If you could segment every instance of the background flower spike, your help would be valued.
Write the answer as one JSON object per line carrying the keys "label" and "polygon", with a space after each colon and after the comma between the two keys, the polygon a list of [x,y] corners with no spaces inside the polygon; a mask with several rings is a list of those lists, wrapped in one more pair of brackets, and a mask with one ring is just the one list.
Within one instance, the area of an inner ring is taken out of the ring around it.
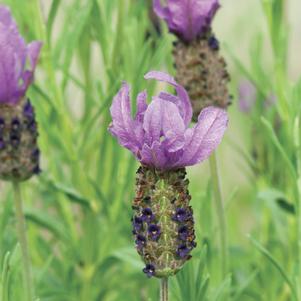
{"label": "background flower spike", "polygon": [[175,67],[177,72],[176,77],[177,81],[183,85],[188,92],[193,105],[193,120],[197,121],[198,116],[202,109],[208,106],[215,106],[226,109],[231,104],[231,97],[228,91],[227,85],[230,80],[225,61],[221,55],[219,49],[219,41],[215,36],[211,29],[211,24],[216,12],[220,6],[218,0],[180,0],[175,1],[167,0],[167,5],[163,7],[160,0],[154,0],[153,3],[154,10],[158,16],[165,20],[171,32],[177,36],[178,40],[174,42],[174,47],[173,51]]}

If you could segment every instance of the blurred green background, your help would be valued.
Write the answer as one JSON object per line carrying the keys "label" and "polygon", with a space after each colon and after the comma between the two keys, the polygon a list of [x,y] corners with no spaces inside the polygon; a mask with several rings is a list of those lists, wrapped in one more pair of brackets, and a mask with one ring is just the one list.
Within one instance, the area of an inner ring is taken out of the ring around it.
{"label": "blurred green background", "polygon": [[[41,301],[119,301],[158,300],[159,286],[157,279],[147,279],[142,272],[143,265],[136,252],[131,234],[131,202],[134,195],[135,172],[138,166],[131,154],[120,147],[107,131],[110,121],[109,106],[124,79],[131,84],[133,97],[146,87],[150,95],[158,88],[154,83],[146,83],[142,76],[149,70],[165,70],[175,74],[171,55],[173,36],[168,33],[165,24],[161,23],[162,33],[158,34],[149,18],[149,2],[142,0],[7,0],[1,2],[9,5],[27,41],[38,39],[43,41],[44,45],[34,84],[28,93],[36,109],[40,132],[39,143],[43,153],[42,176],[22,185],[28,230],[28,236],[35,281],[36,294]],[[221,43],[222,53],[226,59],[232,79],[230,88],[235,100],[230,108],[230,126],[218,152],[218,157],[226,209],[230,264],[227,278],[221,276],[221,269],[218,228],[212,194],[210,173],[207,162],[189,169],[192,199],[195,215],[198,246],[193,253],[193,258],[176,277],[170,281],[170,299],[196,301],[235,300],[278,301],[301,300],[301,264],[300,260],[301,222],[300,204],[301,200],[300,127],[299,121],[301,105],[301,25],[299,0],[224,0],[212,26]],[[21,258],[15,232],[15,220],[10,183],[0,183],[0,301],[22,301]],[[241,113],[238,107],[238,88],[242,78],[250,80],[257,89],[256,101],[250,113]],[[275,104],[267,108],[264,101],[272,94],[277,100]]]}

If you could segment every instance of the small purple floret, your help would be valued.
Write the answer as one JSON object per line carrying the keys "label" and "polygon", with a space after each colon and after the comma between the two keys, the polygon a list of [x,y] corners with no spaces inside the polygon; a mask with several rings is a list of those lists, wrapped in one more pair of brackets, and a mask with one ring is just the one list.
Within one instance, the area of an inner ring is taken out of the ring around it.
{"label": "small purple floret", "polygon": [[161,234],[161,230],[159,226],[154,224],[150,224],[152,225],[149,225],[148,230],[149,235],[152,240],[157,241],[159,238]]}
{"label": "small purple floret", "polygon": [[184,225],[185,226],[181,226],[178,230],[178,235],[180,240],[186,241],[189,235],[188,227]]}
{"label": "small purple floret", "polygon": [[154,276],[155,274],[155,266],[151,264],[147,264],[145,268],[144,267],[143,271],[149,278]]}
{"label": "small purple floret", "polygon": [[5,143],[3,139],[4,138],[0,138],[0,150],[4,149],[5,147]]}
{"label": "small purple floret", "polygon": [[109,130],[113,136],[117,137],[119,143],[126,148],[130,150],[141,163],[148,166],[163,170],[170,170],[194,165],[208,158],[221,141],[228,124],[228,119],[226,111],[222,109],[214,107],[207,107],[199,115],[197,124],[191,128],[189,127],[192,117],[192,108],[190,100],[186,90],[175,81],[173,77],[163,72],[151,71],[144,77],[147,79],[155,79],[169,84],[173,86],[177,92],[176,96],[165,92],[153,97],[151,103],[147,105],[147,96],[146,92],[140,93],[137,98],[137,112],[134,119],[131,115],[131,103],[129,94],[130,90],[128,85],[124,83],[121,89],[114,99],[110,110],[112,117],[112,123]]}
{"label": "small purple floret", "polygon": [[0,118],[0,130],[3,130],[5,126],[5,122],[3,118]]}
{"label": "small purple floret", "polygon": [[173,217],[173,221],[174,220],[178,222],[185,222],[189,216],[189,214],[186,209],[182,208],[178,208],[175,213]]}
{"label": "small purple floret", "polygon": [[142,235],[138,234],[136,238],[135,244],[136,243],[138,249],[142,249],[146,244],[146,238]]}
{"label": "small purple floret", "polygon": [[219,50],[219,41],[213,36],[211,36],[208,40],[209,47],[213,50]]}
{"label": "small purple floret", "polygon": [[20,143],[20,139],[19,135],[15,134],[11,134],[10,139],[11,145],[16,148],[18,147]]}
{"label": "small purple floret", "polygon": [[32,152],[32,158],[34,159],[38,159],[40,156],[40,151],[38,148],[36,149]]}
{"label": "small purple floret", "polygon": [[143,226],[143,222],[142,218],[135,216],[133,219],[133,224],[134,232],[136,233],[142,230]]}
{"label": "small purple floret", "polygon": [[33,107],[29,101],[27,101],[24,107],[23,112],[24,115],[27,119],[32,120],[34,117],[34,111]]}
{"label": "small purple floret", "polygon": [[163,0],[153,0],[153,7],[156,14],[161,18],[165,20],[167,24],[170,31],[186,42],[190,42],[199,36],[207,32],[211,25],[214,16],[216,12],[220,6],[218,0],[166,0],[166,6],[163,7],[162,4]]}
{"label": "small purple floret", "polygon": [[187,256],[187,254],[188,256],[191,250],[192,249],[188,248],[185,244],[181,245],[180,245],[177,250],[177,255],[182,258],[188,257]]}
{"label": "small purple floret", "polygon": [[37,130],[37,125],[35,121],[36,120],[32,120],[28,125],[28,130],[33,133],[35,133]]}
{"label": "small purple floret", "polygon": [[38,164],[35,168],[34,166],[33,173],[37,175],[41,173],[42,171],[39,165]]}
{"label": "small purple floret", "polygon": [[149,208],[145,208],[142,210],[142,214],[141,218],[143,221],[148,223],[153,221],[154,220],[154,216],[151,209]]}
{"label": "small purple floret", "polygon": [[21,124],[18,118],[14,118],[12,121],[12,130],[16,131],[20,130],[20,128]]}
{"label": "small purple floret", "polygon": [[42,44],[41,42],[35,41],[27,45],[19,32],[16,24],[11,15],[11,13],[8,7],[0,4],[0,54],[1,52],[0,61],[1,68],[0,71],[0,103],[14,105],[18,103],[24,96],[29,86],[33,81],[34,73]]}

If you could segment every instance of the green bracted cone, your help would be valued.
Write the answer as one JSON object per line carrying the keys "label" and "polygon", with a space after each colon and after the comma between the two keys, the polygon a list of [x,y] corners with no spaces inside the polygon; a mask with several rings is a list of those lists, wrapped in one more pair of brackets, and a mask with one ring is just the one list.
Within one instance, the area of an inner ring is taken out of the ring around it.
{"label": "green bracted cone", "polygon": [[137,172],[137,183],[136,196],[133,202],[133,209],[135,213],[133,217],[133,232],[135,236],[135,241],[138,252],[146,264],[144,271],[148,276],[154,276],[160,278],[168,277],[176,274],[183,266],[187,260],[191,258],[190,253],[192,249],[196,246],[194,230],[193,212],[189,204],[191,198],[189,194],[188,187],[189,182],[186,178],[186,172],[184,168],[170,171],[161,171],[145,166],[141,166]]}
{"label": "green bracted cone", "polygon": [[188,44],[186,44],[180,40],[174,43],[174,47],[173,51],[175,66],[177,72],[176,79],[188,91],[191,101],[193,109],[193,120],[197,121],[198,116],[202,109],[209,106],[215,106],[226,109],[231,103],[231,97],[228,90],[227,85],[230,81],[230,77],[227,71],[225,61],[219,51],[219,43],[210,30],[207,34]]}
{"label": "green bracted cone", "polygon": [[37,144],[37,139],[38,135],[37,128],[37,124],[35,120],[35,113],[30,101],[24,98],[16,105],[8,105],[0,104],[0,179],[10,181],[25,181],[34,175],[40,173],[39,162],[40,153]]}

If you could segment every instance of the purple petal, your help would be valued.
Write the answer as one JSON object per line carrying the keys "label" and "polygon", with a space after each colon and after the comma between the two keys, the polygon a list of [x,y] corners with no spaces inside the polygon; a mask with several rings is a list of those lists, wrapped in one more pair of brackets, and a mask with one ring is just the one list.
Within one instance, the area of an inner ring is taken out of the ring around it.
{"label": "purple petal", "polygon": [[15,92],[18,85],[17,79],[14,72],[14,67],[16,63],[13,55],[13,50],[11,46],[7,44],[3,44],[3,37],[0,26],[0,50],[1,54],[0,61],[0,101],[1,103],[6,102],[13,103],[16,101],[15,96]]}
{"label": "purple petal", "polygon": [[184,148],[183,156],[180,161],[175,165],[179,166],[187,166],[194,165],[204,160],[210,156],[210,155],[219,144],[220,143],[228,124],[228,117],[226,111],[219,108],[212,107],[208,107],[203,110],[199,115],[198,122],[193,129],[188,129],[185,134],[186,142]]}
{"label": "purple petal", "polygon": [[162,7],[160,0],[154,0],[153,3],[154,10],[160,18],[163,18],[167,23],[170,31],[178,35],[182,39],[188,42],[193,40],[199,35],[207,31],[218,8],[219,8],[219,4],[218,0],[167,0],[167,7]]}
{"label": "purple petal", "polygon": [[143,122],[145,111],[146,111],[148,106],[146,101],[147,99],[147,95],[146,91],[142,91],[144,92],[139,93],[137,97],[137,111],[135,119],[136,121]]}
{"label": "purple petal", "polygon": [[3,5],[0,5],[0,24],[1,22],[4,26],[8,27],[13,23],[14,23],[13,19],[12,19],[10,10],[7,6]]}
{"label": "purple petal", "polygon": [[[10,10],[6,6],[0,5],[0,51],[1,55],[0,60],[0,79],[1,83],[0,90],[0,102],[14,104],[18,102],[24,95],[28,86],[32,81],[34,68],[38,57],[37,46],[40,42],[34,42],[31,46],[27,47],[24,40],[19,33],[17,26],[11,15]],[[29,48],[29,59],[32,63],[32,69],[28,70],[25,70],[26,62]]]}
{"label": "purple petal", "polygon": [[150,146],[154,141],[161,142],[166,152],[174,152],[180,149],[184,146],[184,136],[185,126],[182,118],[176,105],[170,102],[161,99],[156,97],[149,106],[145,114],[143,126],[145,133],[145,140]]}
{"label": "purple petal", "polygon": [[23,88],[25,91],[28,87],[33,81],[33,77],[34,73],[38,60],[40,52],[42,46],[42,42],[36,41],[34,41],[28,45],[27,46],[27,55],[30,65],[30,69],[24,71],[23,75],[23,79],[24,85],[23,83]]}
{"label": "purple petal", "polygon": [[165,139],[161,142],[167,152],[175,152],[183,148],[185,141],[184,133],[185,131],[185,127],[183,119],[180,114],[178,109],[176,105],[172,103],[161,100],[159,97],[158,99],[162,104],[164,108],[162,119],[162,128],[163,134]]}
{"label": "purple petal", "polygon": [[117,137],[120,144],[130,150],[131,150],[136,156],[139,150],[143,136],[142,128],[142,124],[137,121],[134,121],[131,116],[131,110],[129,94],[129,86],[125,83],[124,83],[118,94],[114,97],[112,105],[110,110],[112,117],[112,124],[109,129],[112,134]]}
{"label": "purple petal", "polygon": [[165,19],[169,17],[169,11],[167,7],[164,8],[161,4],[161,0],[153,0],[153,8],[155,13],[161,18]]}
{"label": "purple petal", "polygon": [[167,159],[161,145],[160,146],[160,142],[156,141],[154,141],[150,148],[147,144],[144,144],[141,153],[141,162],[146,165],[153,166],[159,169],[164,169],[166,165],[167,161]]}
{"label": "purple petal", "polygon": [[186,127],[188,126],[191,121],[192,115],[192,108],[190,100],[187,91],[180,85],[175,81],[173,77],[166,73],[157,71],[151,71],[145,75],[145,79],[149,80],[150,79],[154,79],[156,80],[165,82],[175,87],[176,91],[178,95],[179,101],[178,101],[173,97],[166,93],[160,94],[160,97],[171,102],[175,103],[178,107],[180,112],[183,117],[184,123]]}
{"label": "purple petal", "polygon": [[31,71],[34,71],[36,67],[36,66],[39,56],[43,43],[39,41],[34,41],[27,45],[27,53],[30,63],[31,67]]}
{"label": "purple petal", "polygon": [[[20,71],[24,67],[26,60],[26,44],[24,40],[19,33],[17,25],[12,17],[11,13],[9,8],[3,5],[0,5],[0,29],[1,41],[5,41],[8,45],[12,47],[13,51],[13,53],[16,53],[16,59],[21,61],[19,63]],[[0,45],[3,46],[3,44]]]}
{"label": "purple petal", "polygon": [[162,103],[159,101],[152,101],[148,107],[145,113],[143,123],[143,128],[145,132],[145,141],[148,145],[152,145],[153,142],[159,142],[161,137],[162,129],[162,119],[163,111]]}

